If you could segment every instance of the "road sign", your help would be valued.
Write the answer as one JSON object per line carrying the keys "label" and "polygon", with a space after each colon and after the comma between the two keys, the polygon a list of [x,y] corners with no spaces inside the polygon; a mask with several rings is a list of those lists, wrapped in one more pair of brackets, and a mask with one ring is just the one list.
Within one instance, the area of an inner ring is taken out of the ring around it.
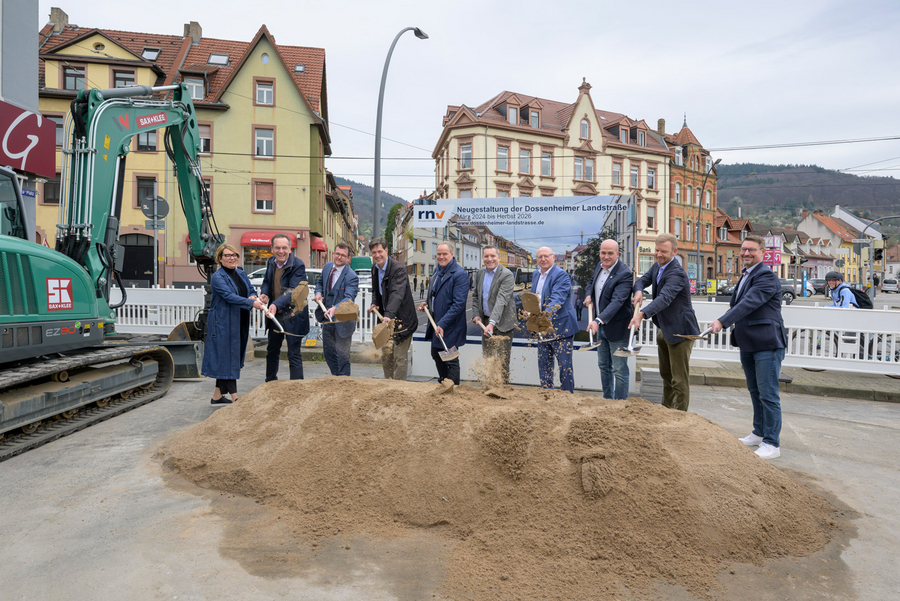
{"label": "road sign", "polygon": [[780,236],[765,236],[764,238],[765,242],[765,246],[768,248],[780,248]]}
{"label": "road sign", "polygon": [[167,216],[169,209],[168,202],[162,197],[156,197],[156,215],[154,215],[154,199],[152,198],[147,198],[141,201],[141,210],[145,217],[150,218],[159,218]]}
{"label": "road sign", "polygon": [[763,251],[763,260],[764,264],[771,266],[781,264],[781,253],[780,249],[774,249],[770,248]]}
{"label": "road sign", "polygon": [[851,241],[855,244],[868,244],[869,240],[868,238],[857,238],[859,239],[854,239]]}
{"label": "road sign", "polygon": [[165,220],[155,220],[149,219],[151,220],[145,220],[145,228],[149,230],[165,230]]}

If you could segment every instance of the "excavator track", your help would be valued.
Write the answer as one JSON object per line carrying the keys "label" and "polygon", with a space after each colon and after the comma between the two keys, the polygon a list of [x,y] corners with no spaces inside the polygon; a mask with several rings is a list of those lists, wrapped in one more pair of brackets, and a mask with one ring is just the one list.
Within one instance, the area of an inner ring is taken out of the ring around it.
{"label": "excavator track", "polygon": [[[175,369],[171,354],[159,345],[129,346],[94,347],[80,353],[46,360],[21,367],[6,369],[0,375],[0,462],[7,459],[155,400],[165,395],[172,383]],[[23,407],[36,408],[43,402],[45,406],[14,418],[15,409]]]}

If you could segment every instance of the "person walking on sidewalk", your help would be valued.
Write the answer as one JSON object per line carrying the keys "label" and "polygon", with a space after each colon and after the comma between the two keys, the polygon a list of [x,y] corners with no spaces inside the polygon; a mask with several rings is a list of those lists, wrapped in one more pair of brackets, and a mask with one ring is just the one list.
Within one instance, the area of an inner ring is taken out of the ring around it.
{"label": "person walking on sidewalk", "polygon": [[763,237],[750,234],[741,244],[740,254],[744,266],[741,277],[731,298],[729,311],[710,324],[714,333],[732,325],[731,344],[740,348],[740,357],[753,407],[753,429],[749,435],[739,440],[747,446],[758,446],[755,454],[764,459],[773,459],[780,456],[780,435],[782,420],[778,380],[786,346],[786,338],[781,309],[781,285],[775,273],[762,263],[765,244]]}
{"label": "person walking on sidewalk", "polygon": [[333,261],[325,264],[321,277],[317,280],[315,290],[315,299],[317,303],[322,302],[326,309],[325,313],[319,307],[315,311],[316,319],[322,324],[323,354],[333,376],[351,376],[350,352],[352,337],[356,327],[356,320],[333,323],[328,323],[334,316],[336,307],[345,301],[354,301],[358,292],[359,282],[358,276],[348,265],[350,258],[350,246],[343,242],[338,242],[333,252]]}
{"label": "person walking on sidewalk", "polygon": [[676,335],[681,334],[698,335],[699,331],[697,319],[691,303],[689,282],[685,270],[675,258],[677,250],[677,239],[672,234],[662,233],[656,239],[655,264],[634,283],[633,305],[640,306],[643,299],[642,289],[652,285],[653,301],[641,310],[631,321],[629,325],[638,328],[645,317],[650,317],[663,335],[657,337],[657,346],[660,374],[663,380],[663,406],[683,411],[688,411],[690,398],[689,379],[689,363],[693,342]]}

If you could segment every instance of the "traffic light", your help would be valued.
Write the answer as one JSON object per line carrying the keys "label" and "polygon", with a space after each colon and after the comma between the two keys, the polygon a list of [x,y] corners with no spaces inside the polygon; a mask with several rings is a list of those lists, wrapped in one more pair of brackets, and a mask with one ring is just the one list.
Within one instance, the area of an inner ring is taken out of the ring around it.
{"label": "traffic light", "polygon": [[790,263],[791,265],[795,265],[796,263],[796,257],[792,255],[790,259]]}
{"label": "traffic light", "polygon": [[873,253],[873,257],[874,261],[881,261],[883,258],[884,249],[882,248],[875,248]]}
{"label": "traffic light", "polygon": [[806,257],[800,257],[799,259],[799,263],[802,264],[808,262],[808,258]]}

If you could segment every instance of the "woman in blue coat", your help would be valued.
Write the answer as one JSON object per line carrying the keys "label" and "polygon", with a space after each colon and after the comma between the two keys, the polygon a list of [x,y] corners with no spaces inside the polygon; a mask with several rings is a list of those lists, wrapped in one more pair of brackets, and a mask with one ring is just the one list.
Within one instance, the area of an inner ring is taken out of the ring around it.
{"label": "woman in blue coat", "polygon": [[[250,312],[252,308],[265,310],[265,305],[257,299],[256,292],[248,277],[238,265],[240,255],[238,249],[231,245],[225,244],[217,248],[216,261],[221,267],[211,276],[212,297],[207,325],[207,334],[201,372],[205,377],[216,378],[216,386],[210,403],[215,406],[226,405],[238,399],[236,383],[243,365],[249,334]],[[231,400],[225,398],[225,394],[231,394]]]}

